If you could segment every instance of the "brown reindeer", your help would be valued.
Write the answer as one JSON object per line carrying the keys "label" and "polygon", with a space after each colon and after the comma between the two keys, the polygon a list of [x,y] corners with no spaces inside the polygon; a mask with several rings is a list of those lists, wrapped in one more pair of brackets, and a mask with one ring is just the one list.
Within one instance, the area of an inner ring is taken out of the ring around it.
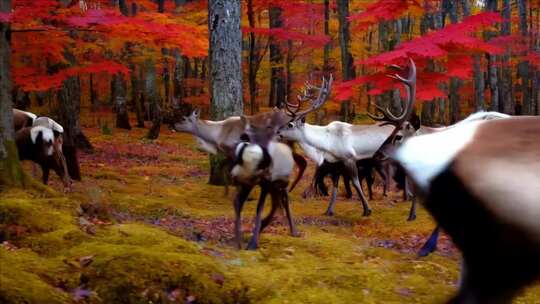
{"label": "brown reindeer", "polygon": [[[64,130],[62,126],[50,118],[44,116],[40,117],[30,112],[22,111],[17,109],[13,109],[14,123],[14,129],[17,133],[20,130],[31,127],[42,127],[51,130],[53,134],[53,147],[54,153],[45,159],[41,159],[39,163],[46,164],[46,166],[40,166],[47,171],[43,171],[43,182],[47,184],[50,169],[54,170],[62,180],[64,185],[64,191],[70,191],[72,182],[70,176],[68,173],[68,168],[63,149],[63,136]],[[34,152],[26,145],[19,147],[19,154],[29,155]],[[31,158],[26,158],[24,159],[34,160],[37,164],[38,162]],[[28,136],[25,131],[23,137]],[[25,149],[25,151],[20,152],[20,149]],[[62,174],[58,172],[62,170]]]}
{"label": "brown reindeer", "polygon": [[463,256],[462,274],[459,292],[449,303],[509,303],[527,285],[540,278],[540,174],[540,117],[513,117],[491,120],[479,120],[455,125],[441,132],[409,138],[392,156],[405,168],[416,184],[416,189],[424,198],[425,206],[462,252]]}
{"label": "brown reindeer", "polygon": [[[231,163],[235,158],[235,150],[237,145],[243,136],[245,137],[246,126],[248,122],[253,128],[267,130],[271,133],[276,131],[282,125],[286,124],[290,119],[283,110],[274,109],[271,111],[251,116],[233,116],[220,121],[213,121],[200,119],[200,114],[199,110],[193,111],[191,115],[184,117],[183,121],[174,125],[175,131],[189,133],[195,136],[200,147],[208,153],[215,154],[220,151],[228,158]],[[290,188],[290,192],[300,180],[307,166],[307,162],[300,154],[293,152],[293,158],[299,169],[297,177],[293,182]]]}
{"label": "brown reindeer", "polygon": [[36,126],[32,127],[25,127],[19,130],[15,134],[15,138],[20,160],[30,160],[40,165],[42,172],[42,180],[44,184],[48,183],[50,169],[54,170],[64,183],[65,191],[69,190],[70,184],[69,176],[67,176],[65,161],[62,156],[61,150],[58,149],[58,145],[56,144],[53,130],[43,126]]}

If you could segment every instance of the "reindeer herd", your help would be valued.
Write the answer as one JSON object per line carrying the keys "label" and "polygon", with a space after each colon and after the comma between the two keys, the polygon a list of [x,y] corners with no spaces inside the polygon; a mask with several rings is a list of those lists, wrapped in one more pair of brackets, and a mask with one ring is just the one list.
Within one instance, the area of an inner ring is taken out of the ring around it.
{"label": "reindeer herd", "polygon": [[[175,130],[192,134],[202,149],[210,154],[223,153],[230,163],[228,171],[238,189],[233,202],[235,216],[234,229],[236,246],[242,248],[241,213],[251,191],[258,185],[261,190],[257,205],[252,237],[246,249],[258,249],[260,233],[271,223],[278,207],[284,209],[292,237],[298,235],[290,208],[288,192],[292,191],[308,165],[303,156],[292,149],[295,142],[317,166],[313,179],[303,197],[308,197],[315,192],[328,193],[323,178],[331,176],[332,190],[325,215],[333,216],[339,178],[343,178],[349,196],[351,182],[361,204],[364,216],[370,216],[372,210],[361,186],[361,180],[367,181],[370,200],[372,198],[373,170],[382,178],[385,196],[390,182],[396,182],[403,191],[405,199],[414,196],[408,220],[415,220],[416,198],[420,198],[439,224],[422,250],[422,256],[434,250],[439,230],[446,230],[463,254],[459,292],[449,303],[509,303],[523,287],[540,278],[540,116],[511,116],[495,112],[478,112],[452,126],[439,128],[422,127],[414,113],[416,85],[416,66],[410,59],[406,79],[397,73],[389,76],[406,86],[407,94],[402,113],[396,116],[388,108],[376,107],[382,116],[368,115],[378,122],[370,125],[357,125],[336,121],[324,126],[313,125],[306,122],[307,115],[321,108],[330,95],[333,79],[324,77],[320,88],[307,84],[296,103],[286,103],[285,108],[250,116],[234,116],[221,121],[202,120],[197,110],[173,126]],[[70,183],[62,150],[62,127],[50,118],[38,117],[31,113],[14,110],[16,138],[20,158],[37,162],[43,169],[43,183],[47,182],[49,169],[54,169],[68,188]],[[269,215],[262,217],[267,194],[272,198]],[[296,164],[299,173],[288,190],[288,186]]]}

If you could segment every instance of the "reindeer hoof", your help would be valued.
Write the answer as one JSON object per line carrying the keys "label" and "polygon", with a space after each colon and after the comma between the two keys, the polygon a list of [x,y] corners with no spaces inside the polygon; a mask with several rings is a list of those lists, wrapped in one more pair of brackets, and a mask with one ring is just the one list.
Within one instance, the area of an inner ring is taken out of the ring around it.
{"label": "reindeer hoof", "polygon": [[367,216],[366,217],[371,215],[372,212],[371,209],[366,209],[368,210],[364,210],[363,215],[363,216]]}
{"label": "reindeer hoof", "polygon": [[408,219],[406,220],[409,221],[414,221],[416,219],[416,215],[409,215]]}
{"label": "reindeer hoof", "polygon": [[292,232],[291,231],[291,236],[294,237],[300,237],[301,236],[300,233],[299,233],[296,231]]}
{"label": "reindeer hoof", "polygon": [[334,212],[333,211],[329,211],[327,210],[324,214],[324,215],[329,216],[334,216]]}

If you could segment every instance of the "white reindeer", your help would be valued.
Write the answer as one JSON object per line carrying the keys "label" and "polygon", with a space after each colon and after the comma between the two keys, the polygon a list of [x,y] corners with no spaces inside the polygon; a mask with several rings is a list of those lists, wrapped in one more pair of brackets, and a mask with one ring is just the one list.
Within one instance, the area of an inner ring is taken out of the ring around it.
{"label": "white reindeer", "polygon": [[[299,98],[299,103],[291,106],[296,107],[296,111],[290,111],[296,115],[290,123],[279,131],[279,135],[285,139],[303,142],[320,150],[343,162],[347,173],[352,179],[354,187],[362,203],[364,216],[368,216],[372,213],[367,201],[360,185],[356,161],[361,159],[372,158],[379,149],[387,142],[394,139],[403,123],[407,120],[412,111],[415,98],[416,76],[416,69],[414,62],[410,60],[408,80],[398,75],[390,76],[405,84],[408,94],[408,99],[403,113],[397,117],[386,111],[386,115],[392,122],[393,126],[388,124],[362,125],[355,125],[336,121],[324,126],[311,125],[305,122],[306,115],[322,106],[330,93],[331,82],[324,82],[316,99],[312,96],[305,94]],[[312,107],[301,112],[297,112],[302,101],[307,99],[313,100]],[[310,85],[307,89],[313,89]]]}

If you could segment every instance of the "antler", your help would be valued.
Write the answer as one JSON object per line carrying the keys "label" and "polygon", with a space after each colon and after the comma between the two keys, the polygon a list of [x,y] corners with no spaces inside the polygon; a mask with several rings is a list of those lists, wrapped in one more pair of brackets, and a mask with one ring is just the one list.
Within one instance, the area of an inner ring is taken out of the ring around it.
{"label": "antler", "polygon": [[[323,106],[327,99],[330,94],[331,89],[333,80],[333,76],[331,74],[328,80],[323,76],[322,84],[320,88],[312,85],[306,81],[304,91],[303,89],[302,94],[297,96],[298,100],[298,104],[285,103],[286,108],[293,120],[297,120],[303,118],[308,114],[312,112],[317,110]],[[303,102],[312,101],[311,105],[307,110],[299,111]],[[311,94],[308,93],[313,90],[317,90],[320,92],[316,98]]]}
{"label": "antler", "polygon": [[[409,58],[409,73],[408,78],[404,78],[397,74],[391,74],[386,76],[397,80],[403,83],[407,90],[407,94],[408,98],[403,111],[398,117],[392,114],[389,108],[384,108],[376,104],[376,110],[382,114],[382,116],[377,116],[373,114],[368,112],[367,115],[374,120],[379,121],[385,121],[385,124],[390,124],[400,128],[402,125],[409,117],[412,112],[415,99],[416,87],[416,68],[413,60]],[[403,70],[400,66],[392,65],[391,67],[399,70]]]}
{"label": "antler", "polygon": [[[386,146],[390,144],[394,143],[397,134],[400,130],[404,122],[408,120],[412,112],[415,100],[416,90],[416,67],[413,60],[409,57],[409,71],[408,78],[404,78],[397,74],[389,75],[388,76],[397,80],[403,83],[407,90],[407,102],[405,106],[405,109],[401,115],[397,117],[391,114],[388,110],[383,112],[383,117],[385,114],[391,119],[386,124],[391,124],[396,127],[390,135],[376,152],[374,155],[374,158],[382,159],[387,158],[383,151]],[[376,108],[380,109],[379,107]]]}

